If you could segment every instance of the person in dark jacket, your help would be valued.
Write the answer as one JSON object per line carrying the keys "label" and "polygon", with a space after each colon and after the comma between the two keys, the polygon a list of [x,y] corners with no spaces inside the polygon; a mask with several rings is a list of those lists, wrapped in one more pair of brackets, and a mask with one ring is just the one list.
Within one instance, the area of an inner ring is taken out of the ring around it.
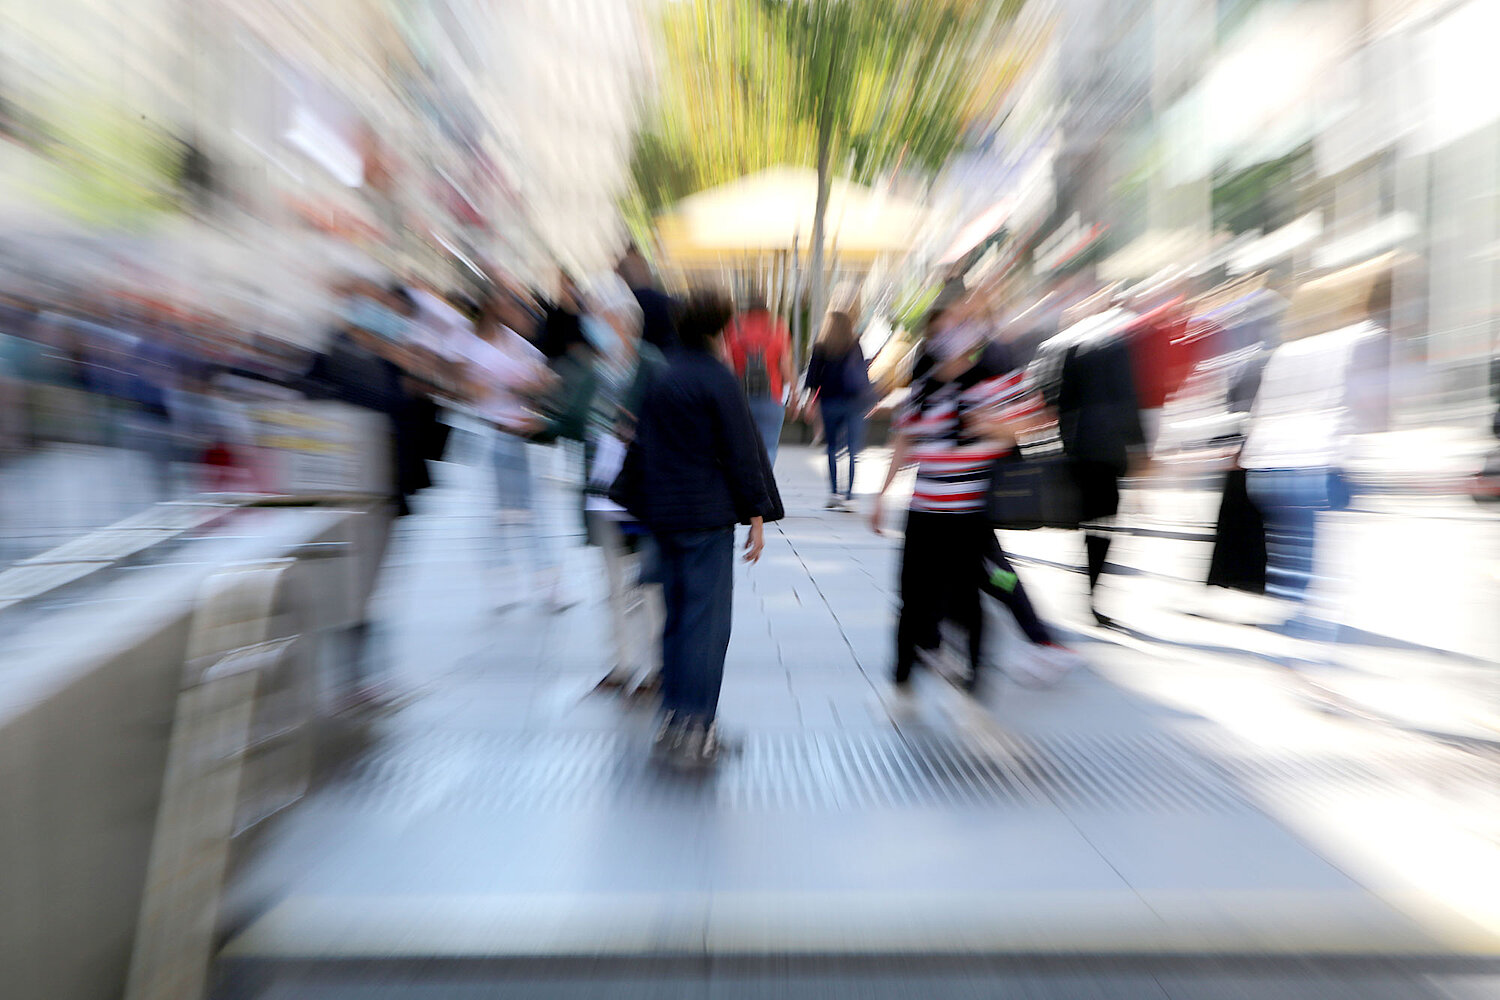
{"label": "person in dark jacket", "polygon": [[722,359],[722,334],[732,312],[720,296],[700,294],[687,303],[677,323],[681,347],[644,389],[638,424],[612,497],[652,533],[657,546],[665,609],[661,682],[664,716],[653,749],[673,764],[691,767],[711,764],[720,752],[715,720],[731,626],[735,524],[749,524],[744,560],[756,563],[762,551],[764,522],[781,518],[782,508],[768,459],[737,381]]}
{"label": "person in dark jacket", "polygon": [[386,417],[390,438],[388,459],[391,465],[390,498],[395,504],[398,516],[409,512],[402,490],[401,463],[398,457],[399,424],[406,401],[400,368],[377,352],[377,336],[347,322],[331,339],[325,351],[317,356],[297,387],[310,399],[334,400],[379,413]]}
{"label": "person in dark jacket", "polygon": [[1106,564],[1112,535],[1103,527],[1118,514],[1120,503],[1120,480],[1139,467],[1145,456],[1145,436],[1139,409],[1130,350],[1123,333],[1133,316],[1122,308],[1108,308],[1101,312],[1085,316],[1042,345],[1031,367],[1034,379],[1057,416],[1063,449],[1069,459],[1070,472],[1080,495],[1091,615],[1102,628],[1116,624],[1098,609],[1095,595]]}
{"label": "person in dark jacket", "polygon": [[587,344],[581,328],[582,296],[574,279],[565,271],[561,271],[558,278],[558,293],[556,299],[546,305],[538,345],[549,362],[557,362],[566,358],[578,348]]}

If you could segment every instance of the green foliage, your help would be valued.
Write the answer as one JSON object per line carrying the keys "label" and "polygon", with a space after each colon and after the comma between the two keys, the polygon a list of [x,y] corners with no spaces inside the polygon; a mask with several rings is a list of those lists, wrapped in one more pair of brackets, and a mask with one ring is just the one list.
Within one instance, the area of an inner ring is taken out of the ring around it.
{"label": "green foliage", "polygon": [[1296,204],[1287,197],[1288,193],[1300,190],[1312,168],[1312,146],[1305,144],[1282,157],[1231,173],[1221,171],[1215,175],[1212,193],[1212,213],[1215,227],[1235,234],[1258,228],[1269,230],[1290,222]]}
{"label": "green foliage", "polygon": [[998,57],[1004,32],[1020,0],[703,0],[685,0],[665,7],[660,33],[659,96],[636,136],[632,159],[638,212],[657,213],[685,195],[775,165],[816,166],[820,138],[827,143],[831,171],[867,183],[893,167],[921,171],[935,171],[959,148],[969,114],[985,106],[1009,76]]}
{"label": "green foliage", "polygon": [[894,326],[906,330],[914,329],[941,292],[942,283],[936,283],[917,287],[903,295],[892,312],[891,320]]}

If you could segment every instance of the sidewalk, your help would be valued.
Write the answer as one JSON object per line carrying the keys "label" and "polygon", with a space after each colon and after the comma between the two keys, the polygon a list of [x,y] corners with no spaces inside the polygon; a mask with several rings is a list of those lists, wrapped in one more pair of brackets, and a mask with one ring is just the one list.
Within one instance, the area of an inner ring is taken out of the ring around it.
{"label": "sidewalk", "polygon": [[[547,615],[533,602],[499,613],[486,552],[492,537],[486,470],[451,464],[395,538],[376,611],[390,674],[412,697],[382,723],[377,744],[273,829],[234,887],[235,925],[223,958],[238,970],[302,961],[589,956],[1053,954],[1500,955],[1500,850],[1474,817],[1492,820],[1497,761],[1330,716],[1266,665],[1205,653],[1165,658],[1143,645],[1079,637],[1094,668],[1042,693],[996,681],[981,707],[926,674],[917,677],[918,711],[895,720],[885,706],[897,540],[873,537],[859,516],[822,511],[821,455],[786,447],[777,466],[789,517],[770,532],[761,565],[740,568],[721,722],[746,743],[714,776],[695,782],[658,773],[645,760],[651,713],[590,691],[604,671],[607,645],[596,552],[570,549],[570,576],[586,599],[562,615]],[[1054,613],[1067,599],[1066,576],[1021,571]],[[557,492],[554,532],[572,535],[567,494]],[[885,471],[878,459],[862,465],[861,487]]]}
{"label": "sidewalk", "polygon": [[[1319,575],[1310,607],[1336,641],[1318,646],[1286,639],[1266,627],[1289,614],[1272,602],[1204,586],[1219,496],[1207,490],[1128,489],[1101,599],[1105,610],[1154,643],[1201,651],[1228,650],[1296,666],[1345,709],[1385,719],[1411,730],[1500,743],[1500,519],[1462,496],[1403,497],[1360,496],[1349,511],[1324,515],[1320,520]],[[1048,590],[1074,595],[1056,608],[1062,616],[1081,621],[1083,547],[1074,532],[1037,531],[1004,535],[1006,550],[1034,572],[1067,571]]]}

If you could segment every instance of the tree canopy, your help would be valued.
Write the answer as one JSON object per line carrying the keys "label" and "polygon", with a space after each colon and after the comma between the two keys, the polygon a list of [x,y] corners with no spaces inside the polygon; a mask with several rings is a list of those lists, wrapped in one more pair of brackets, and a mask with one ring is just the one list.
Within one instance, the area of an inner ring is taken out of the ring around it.
{"label": "tree canopy", "polygon": [[866,184],[895,167],[922,172],[934,171],[955,152],[972,117],[990,110],[1009,76],[1001,42],[1019,0],[685,0],[664,6],[659,32],[657,94],[635,139],[631,164],[639,211],[648,218],[688,194],[779,164],[818,166],[820,140],[826,142],[829,171]]}

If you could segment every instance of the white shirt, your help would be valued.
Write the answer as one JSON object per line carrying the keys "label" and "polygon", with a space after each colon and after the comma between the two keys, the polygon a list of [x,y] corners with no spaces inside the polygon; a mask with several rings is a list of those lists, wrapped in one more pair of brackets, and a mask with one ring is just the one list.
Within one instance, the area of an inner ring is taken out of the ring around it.
{"label": "white shirt", "polygon": [[488,342],[477,336],[471,336],[463,346],[463,352],[477,381],[482,383],[484,391],[478,402],[478,409],[484,417],[502,426],[515,424],[527,415],[527,407],[515,390],[539,377],[546,369],[545,357],[537,348],[509,328],[499,327],[494,342]]}
{"label": "white shirt", "polygon": [[1254,406],[1240,464],[1245,468],[1263,470],[1338,467],[1346,461],[1351,435],[1371,429],[1380,412],[1383,367],[1381,328],[1367,321],[1278,346],[1268,361]]}
{"label": "white shirt", "polygon": [[420,344],[450,361],[464,360],[463,352],[467,339],[473,335],[473,324],[465,317],[441,298],[423,289],[411,289],[410,293],[418,305],[418,315],[414,330],[414,339]]}

